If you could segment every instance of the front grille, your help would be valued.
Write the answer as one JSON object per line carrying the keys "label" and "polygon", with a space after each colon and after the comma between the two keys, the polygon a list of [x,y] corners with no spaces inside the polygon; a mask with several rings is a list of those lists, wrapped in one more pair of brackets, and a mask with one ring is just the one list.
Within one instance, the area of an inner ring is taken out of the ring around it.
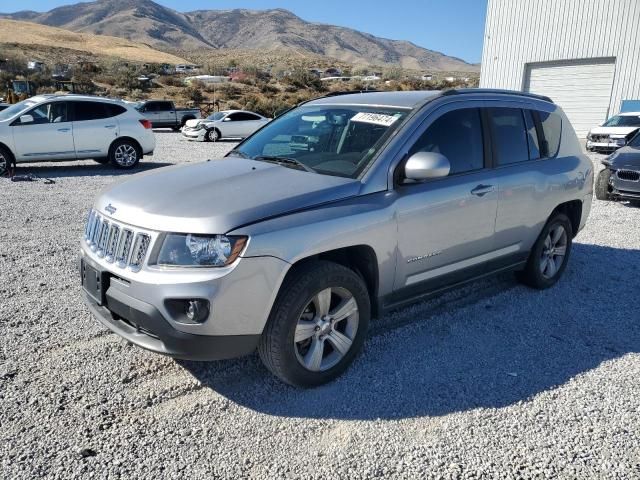
{"label": "front grille", "polygon": [[151,243],[151,236],[146,233],[134,231],[107,219],[94,210],[91,210],[85,228],[84,239],[90,250],[95,253],[97,257],[103,258],[109,263],[113,263],[120,268],[128,268],[132,271],[137,272],[142,268]]}
{"label": "front grille", "polygon": [[627,170],[623,169],[621,170],[617,170],[616,175],[620,180],[637,182],[640,181],[640,172],[632,170]]}
{"label": "front grille", "polygon": [[598,143],[609,143],[610,137],[609,139],[609,135],[592,135],[591,138],[592,141]]}

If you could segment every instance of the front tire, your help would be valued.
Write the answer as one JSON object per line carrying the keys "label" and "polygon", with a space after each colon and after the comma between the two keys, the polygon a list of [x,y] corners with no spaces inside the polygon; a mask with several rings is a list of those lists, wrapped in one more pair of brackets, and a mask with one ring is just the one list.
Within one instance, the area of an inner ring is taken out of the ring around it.
{"label": "front tire", "polygon": [[209,142],[215,142],[219,140],[220,138],[220,132],[215,128],[208,130],[205,134],[205,140]]}
{"label": "front tire", "polygon": [[555,213],[548,221],[534,245],[527,261],[526,267],[522,272],[518,272],[518,279],[523,283],[533,288],[540,289],[545,289],[554,285],[562,275],[570,257],[573,235],[572,223],[564,213]]}
{"label": "front tire", "polygon": [[595,195],[598,200],[610,200],[610,179],[612,172],[607,168],[606,168],[599,172],[596,180],[594,189],[595,191]]}
{"label": "front tire", "polygon": [[132,169],[137,165],[142,155],[139,146],[131,140],[123,139],[124,140],[119,140],[113,143],[109,151],[109,160],[116,168],[125,169]]}
{"label": "front tire", "polygon": [[0,145],[0,176],[4,176],[9,170],[13,161],[13,156],[10,151],[6,148]]}
{"label": "front tire", "polygon": [[341,265],[324,260],[304,265],[291,274],[283,285],[269,317],[258,348],[262,361],[271,372],[288,384],[299,387],[313,387],[332,381],[347,369],[361,349],[365,339],[371,314],[368,290],[363,280],[357,273]]}

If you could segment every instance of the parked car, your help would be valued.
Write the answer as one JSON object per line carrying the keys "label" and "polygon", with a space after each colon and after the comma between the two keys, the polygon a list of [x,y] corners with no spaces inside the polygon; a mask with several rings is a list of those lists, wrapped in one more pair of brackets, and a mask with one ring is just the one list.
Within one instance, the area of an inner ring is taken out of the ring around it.
{"label": "parked car", "polygon": [[136,108],[143,116],[151,121],[153,128],[171,128],[178,132],[185,124],[189,120],[201,118],[200,110],[196,109],[176,108],[173,102],[161,100],[149,100],[147,101],[138,102]]}
{"label": "parked car", "polygon": [[609,153],[617,149],[625,146],[629,141],[640,129],[640,112],[625,112],[614,116],[609,119],[600,126],[592,129],[587,136],[586,148],[590,151]]}
{"label": "parked car", "polygon": [[215,113],[204,119],[196,120],[188,120],[182,131],[183,136],[190,140],[207,141],[215,141],[225,138],[244,138],[249,136],[272,120],[253,112],[237,110],[229,110]]}
{"label": "parked car", "polygon": [[152,155],[155,147],[155,139],[150,123],[131,107],[122,102],[93,96],[69,95],[42,95],[27,99],[0,112],[0,174],[4,173],[11,162],[35,162],[55,160],[70,160],[93,159],[100,163],[110,162],[118,168],[131,169],[146,155]]}
{"label": "parked car", "polygon": [[629,142],[626,146],[620,149],[602,161],[605,168],[598,173],[595,188],[596,197],[601,200],[628,200],[635,205],[640,206],[640,133],[637,133]]}
{"label": "parked car", "polygon": [[585,225],[592,202],[593,168],[564,112],[547,98],[515,92],[480,90],[443,92],[386,92],[346,94],[312,100],[280,116],[233,149],[224,159],[153,172],[115,185],[100,194],[90,211],[79,253],[85,301],[100,322],[129,341],[149,350],[182,358],[206,360],[234,357],[258,350],[266,366],[284,382],[304,387],[322,384],[343,373],[361,349],[372,317],[491,273],[516,270],[521,281],[540,290],[556,284],[568,264],[573,238]]}

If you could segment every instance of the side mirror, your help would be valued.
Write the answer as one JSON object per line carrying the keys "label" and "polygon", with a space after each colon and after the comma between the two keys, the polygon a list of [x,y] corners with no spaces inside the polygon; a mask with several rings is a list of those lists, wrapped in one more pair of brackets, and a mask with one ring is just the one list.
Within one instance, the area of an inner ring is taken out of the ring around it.
{"label": "side mirror", "polygon": [[444,155],[434,152],[417,152],[410,157],[407,161],[404,168],[404,175],[406,179],[417,181],[422,181],[430,179],[445,177],[450,173],[450,162]]}
{"label": "side mirror", "polygon": [[25,115],[20,116],[20,124],[26,124],[33,123],[34,121],[34,119],[32,115],[27,114]]}

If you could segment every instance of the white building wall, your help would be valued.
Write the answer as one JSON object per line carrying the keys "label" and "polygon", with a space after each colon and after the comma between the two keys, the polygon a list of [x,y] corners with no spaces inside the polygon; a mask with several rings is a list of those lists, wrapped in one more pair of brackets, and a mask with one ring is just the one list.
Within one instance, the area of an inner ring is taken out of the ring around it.
{"label": "white building wall", "polygon": [[481,70],[480,87],[525,90],[527,64],[574,60],[615,58],[615,71],[609,110],[610,114],[618,113],[622,99],[640,99],[640,0],[489,0],[488,7]]}

